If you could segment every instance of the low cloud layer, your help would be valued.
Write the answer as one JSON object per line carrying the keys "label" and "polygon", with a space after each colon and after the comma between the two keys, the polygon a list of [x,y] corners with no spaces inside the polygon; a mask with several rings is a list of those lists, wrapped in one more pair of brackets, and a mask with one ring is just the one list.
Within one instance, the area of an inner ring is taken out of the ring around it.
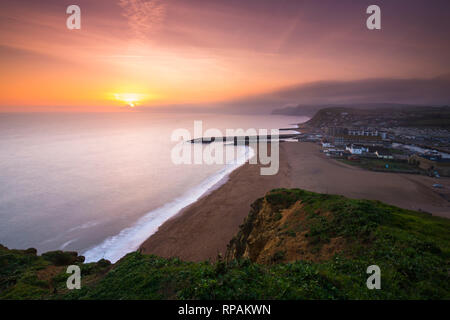
{"label": "low cloud layer", "polygon": [[270,93],[228,102],[221,106],[231,110],[244,108],[248,112],[269,112],[275,109],[284,107],[304,104],[307,105],[376,103],[399,103],[421,105],[445,105],[450,104],[450,74],[429,79],[397,79],[387,78],[367,79],[351,81],[322,81],[304,84],[283,89]]}

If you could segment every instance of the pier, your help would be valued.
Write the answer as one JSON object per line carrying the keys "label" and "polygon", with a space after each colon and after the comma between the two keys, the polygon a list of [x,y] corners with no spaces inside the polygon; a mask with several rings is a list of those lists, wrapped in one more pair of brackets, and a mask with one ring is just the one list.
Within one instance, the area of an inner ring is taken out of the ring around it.
{"label": "pier", "polygon": [[293,139],[298,138],[299,134],[281,134],[277,135],[267,135],[245,136],[236,136],[214,137],[204,137],[188,140],[188,142],[192,143],[196,143],[209,144],[213,142],[232,142],[236,145],[247,145],[251,143],[257,143],[260,141],[277,141],[281,142],[289,139]]}

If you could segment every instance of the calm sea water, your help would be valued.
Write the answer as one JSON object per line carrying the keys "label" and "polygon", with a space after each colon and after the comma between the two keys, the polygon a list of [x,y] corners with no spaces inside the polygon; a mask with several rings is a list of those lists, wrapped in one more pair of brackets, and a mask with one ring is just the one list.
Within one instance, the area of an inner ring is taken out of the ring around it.
{"label": "calm sea water", "polygon": [[174,129],[185,128],[193,133],[194,120],[202,120],[204,129],[217,128],[225,132],[225,128],[278,128],[305,121],[305,118],[282,116],[241,116],[235,115],[201,114],[106,113],[102,114],[0,114],[0,243],[12,248],[22,248],[35,247],[40,252],[59,249],[80,251],[90,262],[103,257],[115,261],[128,252],[134,250],[166,220],[181,209],[224,180],[229,173],[245,161],[252,154],[248,148],[228,146],[235,149],[236,155],[235,161],[224,165],[174,165],[171,160],[171,151],[175,144],[170,138]]}

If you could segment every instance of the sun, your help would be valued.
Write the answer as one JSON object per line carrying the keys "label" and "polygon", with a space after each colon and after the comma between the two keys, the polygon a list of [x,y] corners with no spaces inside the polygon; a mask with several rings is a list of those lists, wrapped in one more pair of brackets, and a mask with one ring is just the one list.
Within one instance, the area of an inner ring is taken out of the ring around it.
{"label": "sun", "polygon": [[123,102],[132,108],[134,107],[140,103],[144,97],[143,96],[142,94],[134,93],[115,93],[114,96],[115,99],[119,101]]}

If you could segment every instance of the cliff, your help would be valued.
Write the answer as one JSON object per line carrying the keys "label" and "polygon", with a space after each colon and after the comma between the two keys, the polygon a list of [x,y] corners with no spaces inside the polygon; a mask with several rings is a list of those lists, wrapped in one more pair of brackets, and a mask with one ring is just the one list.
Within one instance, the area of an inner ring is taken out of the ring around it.
{"label": "cliff", "polygon": [[[73,252],[51,252],[38,256],[35,249],[21,250],[11,250],[0,245],[0,299],[450,299],[450,280],[448,276],[450,261],[450,221],[423,213],[405,210],[376,201],[349,199],[338,195],[319,194],[297,189],[276,189],[254,202],[250,213],[237,234],[230,242],[225,259],[219,259],[216,263],[204,262],[198,263],[183,261],[176,258],[169,259],[132,252],[113,265],[104,259],[94,263],[83,263],[84,259]],[[81,267],[81,290],[70,290],[66,289],[67,267],[70,263]],[[369,265],[378,265],[381,270],[381,290],[368,290],[366,286],[367,275],[366,270]]]}
{"label": "cliff", "polygon": [[[315,197],[313,193],[297,190],[274,190],[263,198],[259,199],[253,204],[249,215],[242,226],[239,233],[231,240],[225,257],[229,261],[236,259],[249,259],[254,262],[264,264],[292,262],[299,260],[304,260],[318,262],[331,259],[335,254],[342,254],[350,257],[350,247],[353,241],[346,233],[335,230],[339,222],[335,220],[335,212],[329,207],[327,202],[337,202],[341,199],[326,195],[322,195]],[[360,210],[358,202],[352,213],[358,215]],[[312,205],[314,201],[320,202],[319,208]],[[351,217],[347,215],[346,220],[351,221]],[[369,223],[372,221],[365,221],[361,224]]]}
{"label": "cliff", "polygon": [[[378,201],[349,199],[343,196],[314,193],[299,189],[276,189],[253,203],[251,211],[237,234],[230,242],[226,256],[228,261],[239,259],[249,259],[253,262],[264,264],[287,263],[302,260],[317,262],[328,261],[337,255],[348,259],[363,258],[381,262],[376,256],[378,250],[382,250],[386,244],[386,239],[390,239],[390,252],[393,248],[409,247],[411,251],[417,243],[421,242],[420,248],[428,250],[434,254],[448,252],[444,248],[449,238],[444,231],[449,231],[449,220],[437,218],[427,214],[411,211],[388,205]],[[432,224],[437,228],[433,234],[429,228]],[[418,256],[424,252],[416,251]]]}

